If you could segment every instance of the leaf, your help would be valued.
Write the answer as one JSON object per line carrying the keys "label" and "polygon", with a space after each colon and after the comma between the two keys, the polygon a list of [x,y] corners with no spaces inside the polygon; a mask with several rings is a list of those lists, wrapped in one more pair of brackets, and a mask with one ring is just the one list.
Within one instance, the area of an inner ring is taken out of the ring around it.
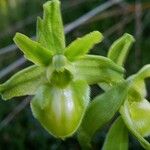
{"label": "leaf", "polygon": [[124,122],[125,123],[127,127],[130,131],[136,138],[141,144],[143,148],[147,149],[145,150],[150,150],[150,143],[144,139],[140,133],[138,132],[132,119],[130,115],[130,110],[129,112],[130,108],[129,110],[129,105],[128,101],[125,101],[124,105],[122,107],[121,105],[120,112]]}
{"label": "leaf", "polygon": [[99,82],[104,82],[110,85],[111,84],[116,84],[117,82],[121,82],[123,78],[124,69],[121,67],[112,62],[110,59],[100,56],[90,55],[86,55],[86,56],[82,58],[77,61],[74,62],[73,65],[69,66],[68,69],[73,73],[74,77],[74,78],[86,80],[88,84],[96,84]]}
{"label": "leaf", "polygon": [[88,53],[89,50],[93,48],[94,45],[102,41],[103,37],[101,33],[97,31],[93,31],[95,32],[92,32],[80,38],[78,38],[69,45],[65,50],[65,55],[70,61],[74,61],[78,59],[87,53]]}
{"label": "leaf", "polygon": [[44,13],[43,20],[39,18],[37,22],[37,29],[38,37],[37,37],[39,42],[45,47],[52,51],[56,54],[62,54],[64,50],[65,46],[65,39],[63,26],[60,9],[60,4],[59,0],[53,0],[46,2],[44,5]]}
{"label": "leaf", "polygon": [[129,50],[135,40],[132,35],[131,35],[127,33],[125,33],[125,34],[113,43],[110,48],[108,54],[108,58],[109,58],[117,64],[121,66],[123,66],[127,56],[129,52]]}
{"label": "leaf", "polygon": [[50,62],[52,57],[52,53],[48,50],[41,46],[42,45],[38,43],[34,41],[33,41],[26,36],[20,33],[17,33],[14,38],[14,40],[16,44],[25,55],[26,58],[34,63],[39,66],[45,66],[49,65]]}
{"label": "leaf", "polygon": [[45,82],[44,73],[45,75],[45,69],[40,67],[35,66],[31,66],[17,73],[13,76],[7,81],[4,83],[0,85],[0,93],[2,96],[4,100],[6,100],[10,99],[14,97],[21,96],[30,95],[34,95],[38,87]]}
{"label": "leaf", "polygon": [[84,114],[89,102],[89,87],[85,81],[75,81],[65,88],[59,88],[55,86],[49,85],[44,85],[38,89],[36,96],[35,96],[31,102],[31,108],[34,116],[42,125],[48,132],[56,137],[62,138],[63,139],[72,135],[78,128],[82,120]]}
{"label": "leaf", "polygon": [[111,120],[118,110],[126,98],[127,94],[127,85],[124,81],[123,83],[117,85],[112,88],[104,93],[105,94],[100,95],[95,98],[94,99],[89,106],[83,119],[78,135],[78,139],[83,149],[89,149],[91,146],[91,141],[97,130],[98,131],[100,129]]}
{"label": "leaf", "polygon": [[128,150],[128,131],[121,117],[118,117],[113,124],[109,130],[109,132],[107,134],[102,150]]}
{"label": "leaf", "polygon": [[140,101],[142,102],[132,102],[129,106],[129,110],[131,118],[136,129],[140,134],[141,135],[144,137],[149,136],[150,134],[150,103],[145,99],[145,100]]}

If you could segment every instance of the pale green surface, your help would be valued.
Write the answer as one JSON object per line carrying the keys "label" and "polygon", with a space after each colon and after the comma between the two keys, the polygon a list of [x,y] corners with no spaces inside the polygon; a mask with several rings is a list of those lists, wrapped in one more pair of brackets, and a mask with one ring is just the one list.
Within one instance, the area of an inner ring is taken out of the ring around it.
{"label": "pale green surface", "polygon": [[129,105],[130,116],[131,114],[131,118],[133,121],[133,125],[134,123],[135,127],[137,130],[143,137],[148,136],[150,135],[150,103],[145,99],[140,102],[135,102],[131,103],[130,107]]}

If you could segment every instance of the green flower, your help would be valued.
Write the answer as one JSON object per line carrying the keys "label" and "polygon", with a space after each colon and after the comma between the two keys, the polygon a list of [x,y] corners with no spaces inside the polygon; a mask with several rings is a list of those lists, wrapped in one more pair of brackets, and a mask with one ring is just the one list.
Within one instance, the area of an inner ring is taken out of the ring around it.
{"label": "green flower", "polygon": [[150,65],[146,65],[137,73],[131,76],[127,79],[128,85],[128,94],[126,99],[124,103],[121,107],[120,109],[120,113],[123,119],[125,124],[129,130],[137,139],[141,144],[143,148],[147,149],[145,150],[150,150],[150,143],[143,137],[146,137],[150,135],[150,105],[149,101],[145,98],[147,94],[146,90],[145,79],[150,77]]}
{"label": "green flower", "polygon": [[[126,79],[122,79],[122,81],[116,85],[110,86],[104,83],[99,83],[99,86],[103,88],[106,92],[94,98],[86,111],[85,116],[82,121],[82,123],[79,129],[78,135],[78,139],[83,149],[91,149],[92,147],[91,142],[96,132],[103,128],[107,123],[111,121],[117,112],[121,113],[114,122],[109,130],[107,135],[102,150],[127,150],[129,141],[128,136],[128,131],[130,131],[133,136],[138,140],[143,148],[147,150],[150,150],[150,143],[144,138],[150,136],[150,105],[149,101],[145,98],[147,94],[146,90],[145,79],[150,78],[150,65],[145,65],[140,71]],[[114,61],[117,65],[123,66],[130,46],[134,42],[134,38],[128,34],[124,34],[123,36],[114,42],[110,48],[108,53],[108,57]]]}
{"label": "green flower", "polygon": [[77,130],[81,123],[85,112],[87,107],[89,103],[89,96],[90,92],[89,87],[90,84],[102,83],[108,85],[112,85],[120,82],[123,78],[124,69],[120,66],[116,65],[113,61],[107,58],[101,56],[87,55],[90,49],[96,44],[102,41],[103,37],[101,33],[97,31],[92,32],[76,40],[66,47],[65,43],[65,39],[62,20],[60,10],[60,2],[57,0],[52,0],[44,4],[44,14],[43,19],[38,18],[37,23],[37,37],[36,41],[31,40],[26,36],[20,33],[17,33],[14,38],[14,40],[17,45],[24,54],[25,58],[34,63],[35,64],[17,73],[4,83],[0,85],[0,92],[2,96],[5,100],[18,96],[31,95],[35,95],[31,101],[31,108],[34,116],[42,125],[48,132],[56,137],[64,138],[70,136]]}

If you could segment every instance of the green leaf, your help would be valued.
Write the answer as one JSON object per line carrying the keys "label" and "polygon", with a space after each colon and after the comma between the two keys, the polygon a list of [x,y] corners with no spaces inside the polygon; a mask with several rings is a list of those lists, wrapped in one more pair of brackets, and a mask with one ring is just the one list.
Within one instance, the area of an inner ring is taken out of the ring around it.
{"label": "green leaf", "polygon": [[26,36],[20,33],[17,33],[14,38],[14,40],[16,44],[25,55],[26,58],[31,61],[37,65],[41,66],[45,66],[49,65],[50,61],[51,63],[52,53],[50,51],[41,46],[42,45],[38,43],[34,41],[33,41]]}
{"label": "green leaf", "polygon": [[31,108],[34,116],[42,125],[48,132],[56,137],[61,138],[63,139],[72,135],[78,128],[82,120],[84,114],[89,102],[89,87],[85,81],[74,81],[69,85],[65,88],[58,88],[54,86],[50,85],[44,85],[39,88],[36,95],[31,102]]}
{"label": "green leaf", "polygon": [[21,96],[30,95],[34,95],[38,87],[45,82],[44,73],[45,75],[45,69],[40,67],[35,66],[31,66],[17,73],[13,76],[7,81],[4,83],[0,85],[0,93],[2,96],[4,100],[6,100],[10,99],[14,97]]}
{"label": "green leaf", "polygon": [[79,130],[78,139],[82,147],[87,150],[87,149],[91,147],[91,145],[90,143],[97,130],[101,129],[101,128],[111,120],[118,110],[126,98],[127,94],[127,85],[124,81],[123,83],[117,85],[112,88],[104,93],[105,94],[100,95],[95,98],[94,99],[89,106],[83,119],[81,126]]}
{"label": "green leaf", "polygon": [[121,105],[120,112],[125,124],[126,124],[127,127],[130,131],[136,138],[146,150],[150,150],[150,143],[144,139],[140,133],[138,132],[132,119],[130,114],[130,110],[128,101],[125,101],[124,105],[122,107]]}
{"label": "green leaf", "polygon": [[102,150],[128,150],[128,131],[121,117],[118,117],[109,130],[109,131],[106,137]]}
{"label": "green leaf", "polygon": [[117,82],[121,82],[123,78],[124,69],[121,67],[112,62],[110,59],[100,56],[90,55],[86,55],[86,56],[82,58],[77,61],[74,62],[73,65],[69,66],[68,68],[72,73],[73,71],[74,78],[86,80],[88,84],[96,84],[99,82],[104,82],[110,85],[111,84],[116,84]]}
{"label": "green leaf", "polygon": [[74,61],[78,59],[87,53],[88,53],[88,51],[92,48],[93,48],[94,45],[102,41],[103,37],[101,33],[97,31],[94,31],[80,38],[78,38],[69,45],[65,50],[65,54],[67,58],[71,61]]}
{"label": "green leaf", "polygon": [[129,52],[129,50],[135,40],[134,39],[132,35],[125,33],[125,34],[113,43],[109,50],[108,54],[108,58],[109,58],[119,65],[122,66],[123,66],[127,56]]}
{"label": "green leaf", "polygon": [[150,103],[145,99],[140,102],[132,102],[129,106],[129,110],[131,118],[136,129],[140,134],[141,135],[144,137],[149,136],[150,134]]}
{"label": "green leaf", "polygon": [[44,13],[43,20],[39,18],[38,17],[37,26],[37,30],[38,36],[37,38],[40,43],[45,47],[52,51],[56,54],[62,54],[65,48],[65,39],[63,26],[60,9],[60,4],[59,0],[53,0],[46,2],[44,5]]}

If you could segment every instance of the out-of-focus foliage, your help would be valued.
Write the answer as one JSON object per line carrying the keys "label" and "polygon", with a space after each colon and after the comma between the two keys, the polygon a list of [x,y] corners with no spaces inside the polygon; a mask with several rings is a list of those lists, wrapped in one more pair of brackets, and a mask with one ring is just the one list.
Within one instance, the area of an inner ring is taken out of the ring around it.
{"label": "out-of-focus foliage", "polygon": [[[127,60],[126,66],[125,66],[128,70],[127,74],[129,75],[136,72],[138,70],[144,65],[150,62],[150,2],[149,0],[142,0],[140,4],[142,8],[140,15],[140,11],[136,11],[135,4],[137,7],[135,0],[126,0],[122,4],[114,6],[97,15],[91,19],[83,25],[74,30],[67,35],[67,44],[68,44],[77,37],[94,30],[98,30],[103,33],[105,37],[104,41],[93,49],[91,53],[96,54],[106,55],[109,48],[113,41],[114,41],[124,33],[127,32],[135,36],[136,40],[137,40],[132,49]],[[42,129],[37,121],[32,117],[31,112],[29,106],[25,109],[14,118],[13,121],[3,128],[0,128],[0,149],[4,150],[24,150],[28,149],[47,150],[79,150],[80,147],[75,137],[73,137],[64,141],[59,140],[52,137]],[[36,17],[41,15],[42,9],[42,4],[47,0],[0,0],[0,46],[1,48],[13,43],[12,39],[16,31],[22,32],[29,36],[34,36],[35,34]],[[62,8],[64,24],[66,24],[76,19],[87,12],[99,5],[106,2],[106,0],[62,0]],[[15,107],[20,102],[17,97],[16,101],[6,102],[0,101],[0,126],[2,121]],[[15,51],[5,54],[7,55],[0,55],[0,71],[17,59],[22,55],[19,51]],[[106,126],[104,130],[99,132],[95,137],[93,141],[94,148],[97,150],[101,147],[108,129]],[[132,138],[129,140],[133,143],[129,145],[130,150],[140,150],[142,149],[136,140]],[[96,92],[99,90],[97,86],[92,86],[92,90],[91,97],[95,97],[98,93]],[[11,76],[9,75],[0,80],[1,82]],[[22,68],[23,68],[30,63],[26,63]],[[10,73],[12,74],[17,71],[17,69]],[[150,94],[150,87],[147,87],[149,92]]]}

